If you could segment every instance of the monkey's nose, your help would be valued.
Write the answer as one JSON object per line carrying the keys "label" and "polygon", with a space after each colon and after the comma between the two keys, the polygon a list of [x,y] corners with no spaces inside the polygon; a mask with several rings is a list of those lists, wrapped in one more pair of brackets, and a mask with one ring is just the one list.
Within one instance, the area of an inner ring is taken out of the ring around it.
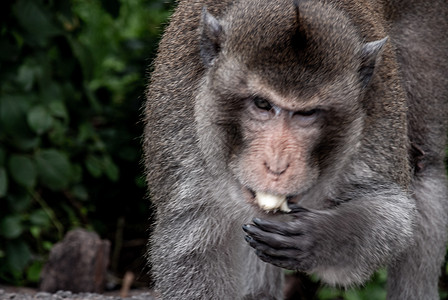
{"label": "monkey's nose", "polygon": [[286,161],[282,162],[282,161],[273,162],[269,162],[265,161],[264,165],[268,173],[276,176],[280,176],[280,175],[284,174],[289,167],[289,163]]}

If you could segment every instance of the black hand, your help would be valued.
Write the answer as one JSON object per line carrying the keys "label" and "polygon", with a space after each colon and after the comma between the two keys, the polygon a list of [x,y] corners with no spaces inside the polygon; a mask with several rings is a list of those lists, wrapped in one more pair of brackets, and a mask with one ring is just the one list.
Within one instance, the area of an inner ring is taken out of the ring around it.
{"label": "black hand", "polygon": [[247,233],[246,240],[250,246],[256,250],[256,254],[264,261],[280,267],[288,269],[305,271],[310,269],[315,263],[313,256],[314,237],[310,229],[314,215],[306,209],[300,208],[289,214],[292,217],[286,221],[278,221],[255,218],[252,224],[243,225],[243,230]]}

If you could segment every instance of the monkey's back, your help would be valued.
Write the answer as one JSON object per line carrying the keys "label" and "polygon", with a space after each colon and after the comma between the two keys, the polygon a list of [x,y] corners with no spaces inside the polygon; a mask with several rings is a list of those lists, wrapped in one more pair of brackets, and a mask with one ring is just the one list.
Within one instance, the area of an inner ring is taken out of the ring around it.
{"label": "monkey's back", "polygon": [[428,2],[422,1],[414,1],[410,3],[406,1],[396,0],[390,3],[387,12],[387,16],[391,27],[390,31],[391,41],[397,49],[397,55],[402,83],[408,101],[409,111],[408,117],[409,125],[409,134],[412,145],[418,153],[416,154],[423,165],[427,165],[444,159],[445,155],[448,117],[448,41],[447,37],[448,27],[448,2],[441,0]]}

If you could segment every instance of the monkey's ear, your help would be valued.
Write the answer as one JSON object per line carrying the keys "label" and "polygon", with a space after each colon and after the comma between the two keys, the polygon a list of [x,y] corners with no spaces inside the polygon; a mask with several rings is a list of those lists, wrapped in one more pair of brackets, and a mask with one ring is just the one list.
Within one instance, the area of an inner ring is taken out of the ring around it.
{"label": "monkey's ear", "polygon": [[361,65],[360,70],[361,82],[364,89],[368,84],[373,75],[376,66],[381,56],[382,51],[384,46],[388,39],[388,37],[383,38],[383,39],[371,42],[365,43],[362,48],[361,55]]}
{"label": "monkey's ear", "polygon": [[202,12],[201,28],[200,45],[200,55],[205,66],[210,67],[220,51],[224,33],[222,24],[214,16],[209,13],[205,7],[203,7]]}

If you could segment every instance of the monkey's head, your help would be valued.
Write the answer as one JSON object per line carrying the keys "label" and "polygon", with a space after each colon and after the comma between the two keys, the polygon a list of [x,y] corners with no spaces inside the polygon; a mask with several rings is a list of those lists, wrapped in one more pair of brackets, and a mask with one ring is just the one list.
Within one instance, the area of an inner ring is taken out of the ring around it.
{"label": "monkey's head", "polygon": [[356,149],[362,136],[365,113],[362,101],[386,39],[365,43],[361,34],[344,14],[330,5],[314,1],[277,0],[273,1],[243,0],[231,5],[224,15],[218,19],[203,9],[200,30],[200,54],[205,70],[195,106],[196,119],[200,146],[211,172],[230,174],[246,192],[249,201],[257,192],[286,196],[290,199],[298,199],[310,190],[336,180],[346,164],[357,153]]}

